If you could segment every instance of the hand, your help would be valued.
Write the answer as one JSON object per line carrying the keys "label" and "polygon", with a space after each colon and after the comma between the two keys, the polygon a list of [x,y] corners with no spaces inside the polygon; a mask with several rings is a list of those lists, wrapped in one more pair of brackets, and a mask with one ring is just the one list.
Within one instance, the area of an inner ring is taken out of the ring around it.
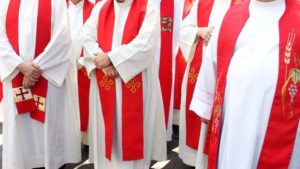
{"label": "hand", "polygon": [[209,42],[213,32],[214,28],[215,27],[202,27],[198,28],[198,30],[196,40],[199,40],[201,37],[204,41],[204,45],[207,46]]}
{"label": "hand", "polygon": [[105,76],[112,77],[117,77],[118,76],[118,72],[117,71],[113,65],[111,65],[107,67],[102,69],[102,70],[105,75]]}
{"label": "hand", "polygon": [[38,81],[38,80],[40,77],[42,73],[42,72],[41,68],[37,65],[33,63],[25,61],[19,65],[18,68],[24,76],[26,76],[30,78],[30,80],[34,81]]}
{"label": "hand", "polygon": [[37,81],[30,80],[30,78],[26,76],[24,76],[23,81],[23,86],[25,89],[29,89],[35,86]]}
{"label": "hand", "polygon": [[97,55],[94,60],[94,62],[98,69],[102,69],[109,66],[110,64],[111,66],[111,62],[109,58],[107,53],[101,53],[97,54]]}
{"label": "hand", "polygon": [[77,63],[77,70],[80,70],[85,67],[79,63]]}

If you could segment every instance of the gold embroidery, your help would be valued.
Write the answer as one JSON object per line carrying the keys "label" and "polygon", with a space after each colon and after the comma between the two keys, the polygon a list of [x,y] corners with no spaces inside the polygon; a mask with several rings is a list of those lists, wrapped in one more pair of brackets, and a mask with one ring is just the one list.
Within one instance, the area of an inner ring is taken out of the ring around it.
{"label": "gold embroidery", "polygon": [[112,87],[114,83],[114,81],[110,78],[106,76],[103,76],[103,77],[99,83],[101,87],[105,87],[103,88],[108,91],[111,90]]}
{"label": "gold embroidery", "polygon": [[125,85],[130,91],[132,93],[136,93],[137,91],[137,90],[141,88],[141,83],[140,82],[135,79],[137,78],[135,78],[131,80],[127,83]]}
{"label": "gold embroidery", "polygon": [[162,24],[161,22],[162,26],[162,31],[167,32],[172,32],[173,24],[172,25],[173,19],[170,17],[162,17],[161,20]]}
{"label": "gold embroidery", "polygon": [[45,98],[37,95],[35,95],[33,96],[38,110],[45,112],[45,108],[46,100]]}
{"label": "gold embroidery", "polygon": [[283,107],[283,113],[286,114],[286,103],[285,105],[287,91],[290,97],[289,104],[289,115],[288,119],[292,118],[294,115],[294,110],[293,112],[294,106],[294,99],[297,94],[298,94],[298,90],[297,85],[300,81],[300,69],[298,68],[300,61],[297,54],[295,52],[294,57],[295,68],[292,68],[288,73],[288,64],[289,66],[291,60],[291,56],[293,45],[295,40],[296,34],[292,28],[292,30],[288,36],[288,40],[285,51],[285,56],[284,61],[286,65],[285,80],[285,82],[282,88],[281,92],[281,96]]}
{"label": "gold embroidery", "polygon": [[190,72],[189,73],[189,80],[191,84],[194,84],[197,80],[198,76],[198,72],[197,74],[195,68],[191,68]]}
{"label": "gold embroidery", "polygon": [[285,60],[284,60],[286,64],[289,64],[290,63],[290,59],[291,53],[295,38],[296,35],[293,29],[292,30],[289,34],[288,36],[288,40],[285,51]]}
{"label": "gold embroidery", "polygon": [[14,99],[16,103],[19,102],[28,100],[33,98],[32,95],[31,91],[30,89],[26,89],[22,87],[18,87],[20,88],[14,88],[13,91],[14,95]]}

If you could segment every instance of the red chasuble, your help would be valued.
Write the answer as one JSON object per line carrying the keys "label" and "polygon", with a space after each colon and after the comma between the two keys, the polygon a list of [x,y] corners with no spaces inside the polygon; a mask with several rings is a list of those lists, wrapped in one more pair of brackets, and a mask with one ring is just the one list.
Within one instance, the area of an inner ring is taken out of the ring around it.
{"label": "red chasuble", "polygon": [[[181,93],[182,83],[186,66],[186,61],[180,49],[179,49],[178,53],[176,57],[175,75],[174,84],[174,109],[180,109],[181,101]],[[185,19],[185,18],[189,13],[191,8],[192,8],[194,1],[195,0],[185,0],[183,11],[183,17],[181,18]]]}
{"label": "red chasuble", "polygon": [[164,107],[165,117],[165,122],[166,128],[168,125],[169,115],[171,98],[172,84],[173,78],[172,80],[173,72],[172,74],[173,61],[172,63],[173,57],[173,36],[174,14],[174,0],[161,0],[160,8],[161,22],[161,40],[160,59],[159,76],[162,94]]}
{"label": "red chasuble", "polygon": [[[14,98],[19,115],[20,114],[26,113],[30,112],[30,116],[34,119],[44,123],[45,117],[45,113],[47,90],[48,81],[45,78],[41,77],[35,86],[30,89],[25,89],[22,84],[23,78],[24,77],[22,73],[19,73],[12,81],[12,85],[14,94]],[[36,41],[35,58],[41,54],[44,50],[49,42],[51,38],[51,0],[39,0],[37,20]],[[19,38],[18,34],[19,26],[18,27],[19,20],[19,16],[20,0],[10,0],[7,13],[6,24],[6,30],[9,41],[16,53],[19,54]]]}
{"label": "red chasuble", "polygon": [[[300,87],[300,31],[300,2],[293,0],[286,0],[286,9],[279,22],[279,32],[280,36],[279,51],[279,68],[277,85],[271,111],[267,129],[257,168],[260,169],[288,169],[293,149],[297,149],[294,147],[300,116],[300,94],[297,89]],[[217,161],[221,131],[222,111],[226,85],[226,79],[229,66],[238,37],[249,17],[249,2],[239,4],[229,10],[225,17],[220,30],[217,53],[217,82],[215,98],[211,125],[210,129],[208,169],[217,169]]]}
{"label": "red chasuble", "polygon": [[[122,144],[123,160],[126,161],[143,159],[144,155],[143,118],[143,88],[142,72],[127,83],[122,82]],[[113,138],[115,114],[116,100],[115,78],[111,78],[104,75],[100,69],[96,73],[98,85],[101,103],[105,126],[105,135],[106,157],[111,160],[111,153]],[[112,45],[115,16],[113,0],[107,0],[100,11],[98,26],[98,40],[99,46],[104,52],[108,52],[112,50]],[[130,43],[138,34],[145,17],[147,6],[147,0],[133,0],[125,25],[122,43],[124,45]]]}

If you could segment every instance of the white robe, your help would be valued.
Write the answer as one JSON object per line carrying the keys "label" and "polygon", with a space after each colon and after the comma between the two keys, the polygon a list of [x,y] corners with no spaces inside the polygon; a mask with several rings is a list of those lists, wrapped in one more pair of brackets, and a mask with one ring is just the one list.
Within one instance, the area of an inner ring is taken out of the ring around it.
{"label": "white robe", "polygon": [[[170,103],[169,116],[169,118],[167,128],[167,137],[168,141],[171,141],[172,139],[173,129],[172,131],[173,121],[173,114],[175,110],[174,109],[174,92],[175,72],[175,68],[176,58],[179,48],[179,39],[180,27],[182,20],[183,11],[184,1],[186,0],[174,0],[174,9],[173,28],[173,39],[172,58],[172,86]],[[155,54],[156,58],[157,71],[159,71],[160,63],[160,48],[158,48],[156,55]],[[160,0],[155,0],[155,5],[156,5],[159,12],[160,12]],[[161,44],[160,40],[159,43],[160,44]]]}
{"label": "white robe", "polygon": [[[137,37],[126,45],[121,45],[124,27],[132,2],[132,0],[127,0],[123,3],[118,3],[114,0],[115,20],[115,26],[113,34],[113,39],[112,50],[109,54],[110,59],[120,75],[116,80],[116,111],[113,142],[112,157],[111,162],[105,158],[105,139],[104,124],[99,95],[97,82],[94,70],[95,66],[93,62],[94,54],[98,53],[102,51],[97,42],[97,36],[99,12],[106,1],[100,2],[95,6],[90,17],[84,27],[85,38],[84,43],[85,51],[87,55],[79,61],[85,65],[91,78],[90,103],[90,108],[91,112],[89,120],[90,124],[89,130],[90,136],[90,158],[94,163],[96,169],[148,169],[150,165],[151,159],[160,161],[166,159],[166,131],[164,123],[164,114],[162,100],[154,54],[158,47],[156,43],[159,37],[160,30],[159,25],[159,17],[156,9],[152,2],[148,1],[147,9],[144,22]],[[140,73],[142,71],[143,79],[144,107],[144,159],[136,161],[122,161],[122,110],[121,105],[122,101],[121,94],[121,81],[127,82]]]}
{"label": "white robe", "polygon": [[[71,0],[69,0],[68,14],[69,18],[70,30],[72,41],[72,47],[73,51],[72,56],[73,58],[76,62],[72,62],[75,64],[72,68],[74,68],[76,69],[72,71],[75,73],[76,77],[76,84],[78,84],[77,72],[77,62],[79,58],[80,58],[82,52],[83,46],[83,19],[84,1],[86,0],[82,0],[77,4],[76,5],[71,2]],[[88,132],[81,132],[82,140],[83,143],[87,145],[88,145]],[[79,105],[79,99],[76,104]],[[78,91],[78,85],[77,86],[76,85]],[[85,92],[90,92],[88,91],[87,91]]]}
{"label": "white robe", "polygon": [[[71,60],[70,57],[70,49],[71,39],[69,33],[67,10],[65,1],[59,0],[52,0],[52,39],[44,51],[34,60],[36,33],[38,1],[26,0],[21,0],[19,15],[19,47],[20,57],[16,54],[8,40],[6,34],[6,16],[9,0],[2,0],[0,6],[0,63],[5,66],[1,67],[0,75],[4,84],[4,104],[3,149],[3,163],[2,167],[6,169],[26,169],[45,166],[48,169],[56,169],[66,163],[74,163],[81,160],[81,151],[79,129],[79,118],[77,109],[74,103],[77,99],[76,87],[74,81],[74,73],[69,69]],[[48,86],[46,106],[46,114],[45,123],[43,124],[30,118],[29,114],[17,115],[17,111],[15,105],[11,81],[15,75],[19,72],[16,67],[24,60],[31,61],[37,64],[42,68],[43,72],[42,76],[48,80]]]}
{"label": "white robe", "polygon": [[[180,32],[180,45],[183,55],[187,61],[187,66],[185,71],[183,80],[182,85],[182,94],[180,110],[180,116],[179,149],[179,156],[183,161],[185,163],[192,166],[196,166],[201,166],[201,168],[205,169],[207,164],[207,156],[203,152],[207,128],[208,125],[202,124],[201,129],[199,145],[198,149],[199,154],[197,156],[197,151],[193,149],[186,145],[186,99],[188,78],[190,67],[191,62],[194,56],[195,51],[197,43],[194,42],[197,33],[198,25],[197,27],[198,10],[198,6],[199,0],[197,0],[194,4],[189,15],[185,18],[182,24]],[[221,21],[229,7],[232,1],[228,0],[215,0],[213,6],[211,14],[209,20],[209,27],[218,25]],[[204,47],[203,54],[205,50],[205,45]]]}
{"label": "white robe", "polygon": [[[221,138],[219,153],[218,168],[223,169],[237,169],[256,168],[257,166],[265,135],[271,110],[277,82],[278,77],[279,55],[279,35],[278,22],[285,9],[284,0],[279,0],[265,3],[252,0],[250,4],[250,17],[238,38],[234,53],[228,70],[223,111],[223,120]],[[217,60],[216,56],[219,27],[213,36],[204,58],[199,78],[195,92],[191,108],[204,118],[209,119],[211,115],[216,82],[216,68]],[[300,127],[299,125],[293,156],[290,162],[290,169],[299,169],[300,165],[299,161],[300,157]]]}

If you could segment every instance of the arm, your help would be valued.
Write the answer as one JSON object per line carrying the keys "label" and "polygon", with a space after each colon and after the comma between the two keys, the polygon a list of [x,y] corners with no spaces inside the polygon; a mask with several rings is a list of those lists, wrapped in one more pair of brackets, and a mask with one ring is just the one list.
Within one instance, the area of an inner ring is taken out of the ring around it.
{"label": "arm", "polygon": [[84,49],[84,57],[81,57],[78,61],[80,64],[85,66],[89,75],[96,67],[95,63],[94,62],[95,57],[98,53],[102,53],[103,52],[102,49],[99,48],[99,45],[97,41],[98,23],[99,13],[105,1],[100,1],[102,2],[97,3],[92,12],[89,18],[86,22],[83,29],[83,37],[84,45],[83,43]]}
{"label": "arm", "polygon": [[214,100],[215,90],[217,77],[216,70],[217,54],[218,32],[215,32],[212,37],[211,41],[208,46],[205,53],[197,82],[191,103],[190,108],[190,110],[194,111],[197,114],[203,119],[210,120],[212,112]]}
{"label": "arm", "polygon": [[213,27],[198,27],[198,6],[199,0],[193,5],[193,6],[190,13],[183,22],[181,26],[180,35],[180,44],[181,50],[186,60],[188,61],[192,58],[190,58],[191,53],[196,46],[196,45],[201,38],[204,40],[204,45],[208,45],[208,43],[211,37],[213,31]]}
{"label": "arm", "polygon": [[69,68],[69,66],[71,59],[71,52],[72,54],[71,43],[72,43],[69,28],[68,21],[67,8],[65,2],[60,0],[56,0],[52,5],[54,10],[52,17],[52,35],[51,40],[44,51],[32,62],[40,66],[43,71],[42,76],[46,78],[50,83],[59,87],[62,86]]}
{"label": "arm", "polygon": [[185,57],[186,60],[191,60],[188,58],[192,50],[197,34],[198,29],[197,24],[197,17],[198,1],[200,0],[197,0],[194,4],[188,16],[183,20],[180,30],[180,47],[184,57]]}
{"label": "arm", "polygon": [[157,45],[155,44],[159,39],[160,34],[159,19],[158,11],[152,3],[153,2],[149,1],[148,7],[145,18],[139,33],[136,38],[132,40],[129,44],[121,46],[112,50],[108,55],[114,67],[115,67],[123,81],[126,83],[150,66],[154,62],[156,49]]}
{"label": "arm", "polygon": [[10,0],[2,0],[0,4],[0,52],[1,50],[0,57],[1,69],[0,73],[1,79],[2,81],[9,80],[10,80],[19,72],[17,68],[23,61],[23,59],[19,56],[17,54],[12,47],[7,37],[6,32],[6,15],[8,7],[9,1]]}

